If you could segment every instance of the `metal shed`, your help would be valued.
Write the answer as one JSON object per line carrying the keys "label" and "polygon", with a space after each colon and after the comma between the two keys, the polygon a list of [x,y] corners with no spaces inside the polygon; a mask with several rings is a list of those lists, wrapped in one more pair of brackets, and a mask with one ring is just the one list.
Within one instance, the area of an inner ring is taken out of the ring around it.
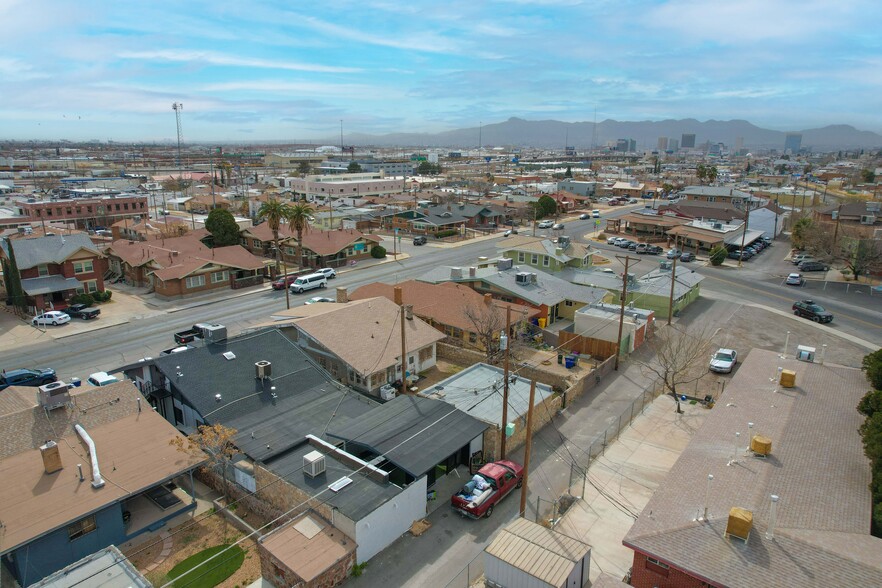
{"label": "metal shed", "polygon": [[484,552],[484,562],[486,585],[490,587],[523,588],[581,588],[589,584],[590,546],[523,518],[519,518],[500,531]]}

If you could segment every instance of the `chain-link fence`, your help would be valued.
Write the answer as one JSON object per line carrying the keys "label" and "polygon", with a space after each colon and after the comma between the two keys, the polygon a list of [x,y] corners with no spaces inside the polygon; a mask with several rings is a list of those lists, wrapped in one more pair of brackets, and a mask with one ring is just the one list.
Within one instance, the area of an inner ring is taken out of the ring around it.
{"label": "chain-link fence", "polygon": [[590,442],[588,447],[577,453],[570,453],[573,461],[570,465],[570,470],[568,488],[559,498],[553,501],[537,501],[536,522],[542,524],[553,527],[575,500],[584,496],[587,472],[593,460],[604,453],[607,446],[618,437],[623,429],[632,423],[634,419],[642,413],[645,407],[658,397],[664,393],[665,389],[661,381],[657,380],[643,390],[642,394],[634,399],[603,432],[599,434]]}
{"label": "chain-link fence", "polygon": [[467,588],[475,586],[484,586],[483,578],[484,572],[484,566],[483,551],[476,556],[446,584],[444,588]]}

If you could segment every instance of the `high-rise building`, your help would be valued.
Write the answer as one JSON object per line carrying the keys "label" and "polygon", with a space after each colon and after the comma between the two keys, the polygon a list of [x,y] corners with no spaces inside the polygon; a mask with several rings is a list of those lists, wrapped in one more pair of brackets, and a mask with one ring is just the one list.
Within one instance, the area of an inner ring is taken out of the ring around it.
{"label": "high-rise building", "polygon": [[799,152],[801,147],[802,133],[787,133],[785,138],[784,149],[785,153],[789,151],[789,152],[794,154]]}
{"label": "high-rise building", "polygon": [[674,152],[678,151],[679,149],[679,140],[672,138],[671,137],[668,141],[668,150]]}
{"label": "high-rise building", "polygon": [[740,154],[742,151],[744,147],[744,138],[742,137],[736,137],[735,144],[735,149],[736,153]]}
{"label": "high-rise building", "polygon": [[658,138],[657,147],[658,151],[664,151],[668,149],[668,138],[666,137],[660,137]]}
{"label": "high-rise building", "polygon": [[695,148],[696,134],[681,134],[681,147],[685,149],[691,148]]}
{"label": "high-rise building", "polygon": [[629,143],[628,139],[618,139],[616,143],[615,151],[620,152],[628,152]]}
{"label": "high-rise building", "polygon": [[629,139],[628,142],[628,152],[636,152],[637,148],[636,145],[636,141],[633,139]]}

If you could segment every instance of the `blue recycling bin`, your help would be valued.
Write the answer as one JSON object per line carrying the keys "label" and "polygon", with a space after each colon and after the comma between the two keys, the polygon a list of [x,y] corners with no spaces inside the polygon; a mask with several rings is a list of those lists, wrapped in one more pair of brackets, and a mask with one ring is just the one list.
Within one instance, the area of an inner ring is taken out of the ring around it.
{"label": "blue recycling bin", "polygon": [[573,357],[568,355],[565,359],[565,367],[568,369],[572,369],[575,365],[575,361]]}

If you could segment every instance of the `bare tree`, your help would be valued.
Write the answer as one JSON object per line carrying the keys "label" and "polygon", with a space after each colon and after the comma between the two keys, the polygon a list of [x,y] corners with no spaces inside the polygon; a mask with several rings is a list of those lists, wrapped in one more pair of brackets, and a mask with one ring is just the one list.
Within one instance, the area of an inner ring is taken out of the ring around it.
{"label": "bare tree", "polygon": [[477,336],[476,346],[484,352],[488,363],[493,361],[499,351],[499,334],[505,330],[505,312],[497,308],[492,301],[488,304],[470,304],[463,309],[463,313],[472,326],[472,330]]}
{"label": "bare tree", "polygon": [[177,436],[170,440],[169,444],[174,446],[181,452],[199,456],[208,455],[208,464],[212,470],[220,468],[223,482],[225,501],[228,495],[227,478],[227,470],[232,458],[237,452],[234,441],[237,430],[220,424],[198,426],[198,431],[185,438]]}
{"label": "bare tree", "polygon": [[806,250],[818,260],[849,270],[856,280],[869,271],[882,265],[882,244],[877,240],[871,238],[858,227],[843,225],[836,227],[834,223],[814,224],[806,233],[804,240]]}
{"label": "bare tree", "polygon": [[676,403],[676,413],[682,413],[678,392],[678,388],[698,380],[707,372],[707,364],[712,348],[711,338],[705,329],[687,329],[678,325],[669,325],[656,330],[654,336],[646,344],[653,353],[651,360],[639,362],[647,375],[654,375],[660,379],[667,393],[671,395]]}

